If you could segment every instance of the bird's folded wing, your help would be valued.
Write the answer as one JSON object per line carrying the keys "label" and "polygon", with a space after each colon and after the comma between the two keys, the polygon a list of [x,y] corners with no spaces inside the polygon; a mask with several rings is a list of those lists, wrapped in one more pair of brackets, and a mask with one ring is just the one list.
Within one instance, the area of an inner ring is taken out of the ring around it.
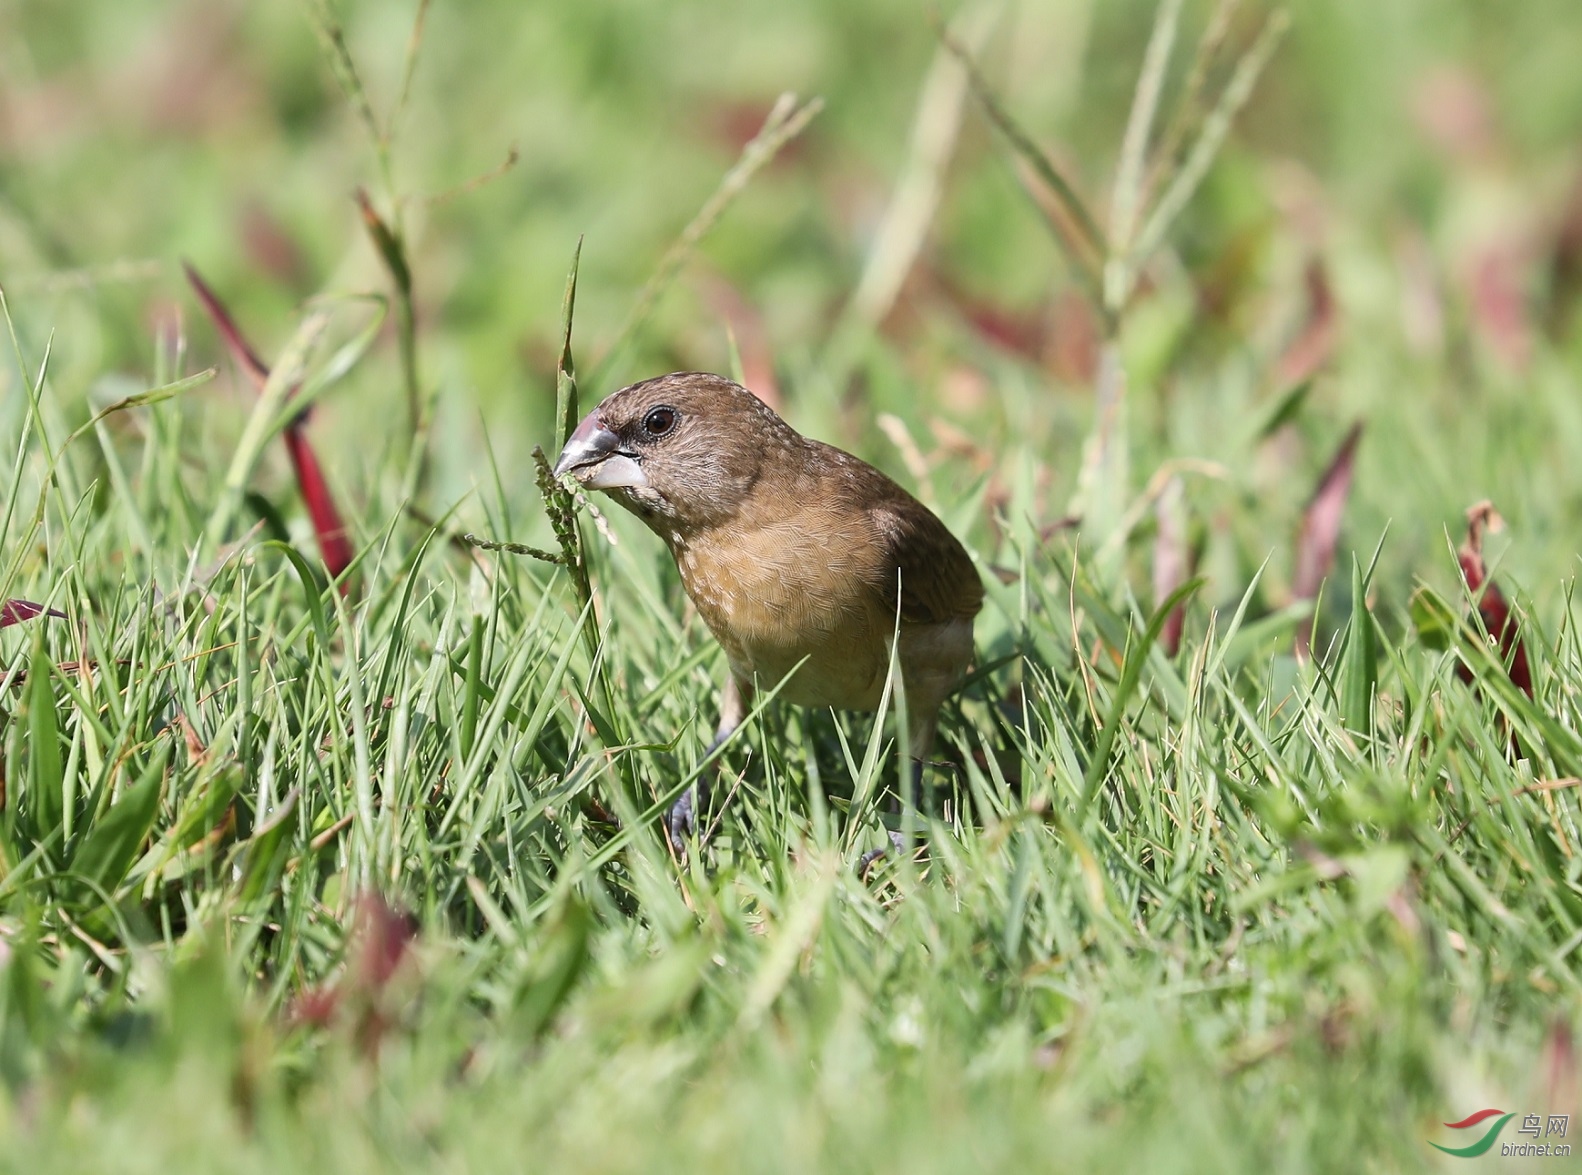
{"label": "bird's folded wing", "polygon": [[[979,574],[962,546],[936,516],[915,500],[909,499],[888,502],[874,512],[876,524],[899,576],[900,613],[902,621],[916,623],[942,623],[955,619],[971,619],[981,609],[984,593]],[[896,588],[892,579],[887,594],[892,602]]]}

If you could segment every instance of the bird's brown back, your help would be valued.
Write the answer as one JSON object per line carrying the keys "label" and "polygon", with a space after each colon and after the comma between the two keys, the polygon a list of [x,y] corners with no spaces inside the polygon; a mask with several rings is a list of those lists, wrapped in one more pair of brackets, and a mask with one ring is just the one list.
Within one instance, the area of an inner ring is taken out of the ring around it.
{"label": "bird's brown back", "polygon": [[979,576],[961,543],[927,507],[878,469],[838,449],[818,441],[806,440],[810,466],[818,471],[824,498],[838,502],[837,510],[862,512],[880,557],[863,570],[865,586],[874,594],[876,605],[893,616],[898,605],[903,623],[943,623],[957,619],[972,619],[981,609],[984,593]]}

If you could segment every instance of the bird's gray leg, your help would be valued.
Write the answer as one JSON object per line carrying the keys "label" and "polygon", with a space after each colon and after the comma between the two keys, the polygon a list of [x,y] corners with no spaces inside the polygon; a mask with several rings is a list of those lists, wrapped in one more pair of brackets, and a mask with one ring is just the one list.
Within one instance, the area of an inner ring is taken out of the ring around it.
{"label": "bird's gray leg", "polygon": [[920,707],[920,712],[912,715],[909,724],[909,753],[914,763],[919,765],[929,757],[935,738],[939,706],[937,701],[933,707],[925,708]]}
{"label": "bird's gray leg", "polygon": [[[671,844],[678,852],[683,849],[687,838],[696,835],[698,816],[708,804],[708,780],[717,767],[711,766],[673,805],[666,817],[666,826]],[[705,758],[714,753],[740,725],[753,698],[754,688],[753,683],[738,677],[733,671],[728,673],[721,695],[720,720],[715,737],[705,752]]]}
{"label": "bird's gray leg", "polygon": [[921,807],[923,770],[932,750],[936,732],[939,705],[937,703],[910,722],[909,748],[914,807]]}
{"label": "bird's gray leg", "polygon": [[[922,708],[911,712],[908,742],[911,780],[901,783],[901,787],[911,785],[914,810],[921,807],[922,775],[925,761],[933,745],[937,722],[938,704],[931,708]],[[857,867],[859,875],[864,874],[872,863],[890,852],[903,853],[907,851],[905,838],[900,831],[889,831],[888,836],[890,844],[867,852],[859,860]],[[901,797],[899,789],[891,800],[891,810],[898,813],[901,809]]]}

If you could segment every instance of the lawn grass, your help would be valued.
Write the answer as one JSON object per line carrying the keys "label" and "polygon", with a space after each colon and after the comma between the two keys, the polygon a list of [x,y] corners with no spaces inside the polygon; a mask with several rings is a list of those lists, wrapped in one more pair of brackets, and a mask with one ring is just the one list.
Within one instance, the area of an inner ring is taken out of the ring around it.
{"label": "lawn grass", "polygon": [[[1582,659],[1573,594],[1582,410],[1561,230],[1566,178],[1554,154],[1582,108],[1554,47],[1582,44],[1564,4],[1494,19],[1474,4],[1301,12],[1157,254],[1082,278],[1081,242],[1049,232],[971,86],[955,92],[963,127],[919,267],[883,314],[852,298],[896,179],[923,158],[935,34],[904,4],[718,17],[685,3],[664,17],[612,3],[574,14],[433,6],[402,116],[394,117],[412,13],[372,4],[241,16],[216,43],[254,92],[219,122],[146,131],[91,102],[49,155],[35,144],[0,197],[8,351],[0,409],[0,595],[59,610],[0,628],[0,1162],[19,1170],[1400,1170],[1461,1164],[1431,1148],[1475,1141],[1443,1126],[1486,1106],[1547,1116],[1575,1109],[1582,932]],[[724,751],[707,845],[678,860],[658,817],[703,769],[724,665],[660,545],[630,517],[569,506],[530,456],[617,383],[672,366],[766,369],[796,425],[870,457],[910,485],[960,534],[985,574],[977,673],[946,709],[922,807],[889,812],[899,717],[806,712],[764,700]],[[1149,221],[1110,192],[1149,175],[1123,145],[1140,119],[1168,142],[1210,6],[1188,6],[1152,120],[1145,83],[1153,5],[1071,6],[955,25],[1011,116],[1105,224]],[[57,20],[24,4],[12,15],[29,66],[12,99],[66,71],[107,79],[117,27],[186,45],[153,7],[82,3]],[[713,119],[767,111],[761,73],[825,108],[668,269],[663,256],[752,131],[711,141]],[[1519,622],[1530,693],[1457,563],[1466,507],[1490,497],[1510,523],[1480,553]],[[294,427],[311,437],[352,540],[354,563],[333,580],[279,442]],[[187,253],[276,370],[257,396],[181,280]],[[1494,129],[1411,130],[1414,87],[1457,83],[1487,95]],[[260,275],[261,250],[214,193],[262,192],[300,261]],[[1027,67],[1025,54],[1085,29],[1072,93]],[[1515,312],[1470,273],[1508,246],[1519,239]],[[918,837],[919,854],[855,872],[890,824]],[[424,202],[501,159],[517,129],[523,163],[472,191]],[[543,75],[516,81],[490,46],[530,42]],[[147,255],[157,276],[118,283],[94,267]],[[719,46],[740,40],[711,77],[675,41]],[[557,316],[567,265],[585,232],[576,309]],[[296,369],[316,404],[306,423],[281,408]],[[564,562],[477,548],[464,535],[529,544]],[[98,208],[109,166],[125,166],[124,208]],[[1245,52],[1267,10],[1251,4],[1228,42]],[[407,265],[416,302],[409,336],[394,272]],[[871,71],[851,46],[884,42],[896,58]],[[1204,76],[1210,97],[1235,76],[1234,52]],[[1335,559],[1314,602],[1301,563]],[[367,184],[374,246],[348,193]],[[389,160],[361,127],[361,86]],[[1330,461],[1357,420],[1355,460]],[[1329,466],[1350,493],[1314,494]]]}

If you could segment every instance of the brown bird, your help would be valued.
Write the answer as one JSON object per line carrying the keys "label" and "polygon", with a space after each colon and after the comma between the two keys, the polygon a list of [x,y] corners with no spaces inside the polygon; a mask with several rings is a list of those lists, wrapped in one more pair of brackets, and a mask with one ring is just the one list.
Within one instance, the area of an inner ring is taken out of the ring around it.
{"label": "brown bird", "polygon": [[[705,373],[675,373],[631,385],[611,394],[582,420],[566,443],[554,470],[611,495],[667,543],[688,596],[728,656],[716,747],[741,723],[757,686],[774,687],[791,674],[779,696],[799,705],[873,711],[878,707],[887,680],[892,639],[898,635],[898,659],[909,715],[909,753],[922,760],[932,745],[939,706],[962,679],[973,654],[972,624],[984,597],[978,574],[962,545],[933,513],[883,473],[850,454],[798,433],[752,393],[728,379]],[[696,829],[693,796],[678,800],[666,823],[674,844]]]}

